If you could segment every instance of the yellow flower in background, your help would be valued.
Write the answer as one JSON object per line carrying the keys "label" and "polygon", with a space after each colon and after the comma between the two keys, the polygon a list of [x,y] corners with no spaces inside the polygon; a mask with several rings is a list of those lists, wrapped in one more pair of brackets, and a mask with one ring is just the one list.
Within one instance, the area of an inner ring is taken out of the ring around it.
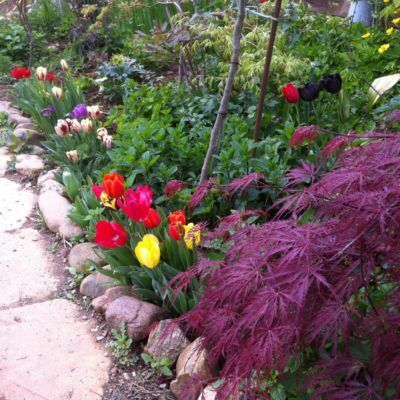
{"label": "yellow flower in background", "polygon": [[393,34],[394,30],[394,28],[392,27],[386,30],[386,34],[389,36]]}
{"label": "yellow flower in background", "polygon": [[384,0],[384,3],[388,3],[392,0]]}
{"label": "yellow flower in background", "polygon": [[392,22],[394,24],[399,24],[400,22],[400,18],[395,18],[397,19],[393,19]]}
{"label": "yellow flower in background", "polygon": [[390,44],[384,44],[380,46],[378,50],[379,53],[382,54],[386,52],[390,47]]}
{"label": "yellow flower in background", "polygon": [[143,238],[137,245],[134,251],[137,258],[140,263],[144,266],[151,269],[155,268],[158,264],[160,260],[160,252],[159,241],[156,236],[150,234],[146,234]]}
{"label": "yellow flower in background", "polygon": [[369,32],[368,32],[361,36],[362,38],[366,39],[370,37],[371,37],[371,33]]}
{"label": "yellow flower in background", "polygon": [[200,227],[197,225],[192,224],[194,223],[190,223],[187,225],[183,226],[185,234],[184,236],[184,240],[187,248],[191,250],[193,249],[194,245],[198,246],[200,242],[201,238]]}

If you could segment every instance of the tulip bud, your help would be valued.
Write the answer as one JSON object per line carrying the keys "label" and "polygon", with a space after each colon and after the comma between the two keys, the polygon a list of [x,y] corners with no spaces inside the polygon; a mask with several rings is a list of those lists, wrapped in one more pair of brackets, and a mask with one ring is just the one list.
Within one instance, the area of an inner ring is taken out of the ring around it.
{"label": "tulip bud", "polygon": [[82,131],[82,127],[80,123],[77,119],[73,119],[70,123],[70,131],[74,133],[80,133]]}
{"label": "tulip bud", "polygon": [[58,87],[53,87],[52,90],[53,95],[58,99],[60,100],[62,96],[62,89]]}
{"label": "tulip bud", "polygon": [[79,160],[79,154],[77,150],[73,150],[65,153],[67,157],[70,162],[75,163]]}
{"label": "tulip bud", "polygon": [[103,140],[104,137],[108,135],[108,132],[106,128],[102,127],[97,130],[97,137],[99,140]]}
{"label": "tulip bud", "polygon": [[60,119],[57,121],[57,125],[55,127],[55,131],[58,136],[63,137],[67,136],[70,131],[70,126],[68,122],[68,121]]}
{"label": "tulip bud", "polygon": [[113,140],[112,136],[108,135],[107,135],[103,137],[102,140],[103,145],[108,149],[112,148]]}
{"label": "tulip bud", "polygon": [[60,62],[61,66],[63,71],[66,72],[69,70],[69,66],[65,59],[62,59]]}
{"label": "tulip bud", "polygon": [[295,103],[299,102],[300,98],[300,97],[299,93],[297,89],[293,84],[289,83],[282,88],[282,93],[288,103]]}
{"label": "tulip bud", "polygon": [[42,80],[42,81],[46,80],[47,76],[47,68],[43,67],[38,67],[36,70],[36,75],[37,79]]}
{"label": "tulip bud", "polygon": [[321,86],[320,87],[320,83],[308,83],[303,87],[299,89],[298,89],[301,99],[305,101],[310,102],[318,98]]}
{"label": "tulip bud", "polygon": [[93,120],[96,120],[100,115],[100,111],[99,106],[95,105],[96,106],[88,106],[87,109],[87,113],[89,117]]}
{"label": "tulip bud", "polygon": [[81,122],[81,126],[83,131],[86,133],[88,133],[92,131],[92,126],[93,128],[92,121],[89,119],[83,119]]}

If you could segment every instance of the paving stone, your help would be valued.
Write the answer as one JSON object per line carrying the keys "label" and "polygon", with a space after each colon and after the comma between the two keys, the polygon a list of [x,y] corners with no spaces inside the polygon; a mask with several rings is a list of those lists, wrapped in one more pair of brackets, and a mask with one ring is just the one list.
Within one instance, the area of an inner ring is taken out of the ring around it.
{"label": "paving stone", "polygon": [[10,107],[11,107],[11,103],[7,101],[0,100],[0,112],[7,112],[7,114]]}
{"label": "paving stone", "polygon": [[104,349],[101,345],[96,343],[89,330],[91,326],[80,320],[76,305],[64,299],[54,300],[13,309],[0,311],[0,374],[1,378],[0,389],[0,399],[15,400],[101,400],[103,396],[102,386],[107,382],[110,365],[110,359],[104,356]]}
{"label": "paving stone", "polygon": [[37,155],[25,154],[17,155],[16,160],[15,168],[18,173],[25,176],[38,175],[43,171],[44,167],[44,163],[42,159]]}
{"label": "paving stone", "polygon": [[[35,206],[36,196],[30,191],[23,190],[22,186],[17,183],[0,177],[0,204],[2,205],[0,208],[0,232],[3,232],[19,228],[23,225],[28,217],[32,212]],[[0,160],[2,160],[4,156],[0,156]]]}
{"label": "paving stone", "polygon": [[54,264],[50,261],[49,254],[46,250],[45,244],[36,230],[28,228],[11,233],[0,232],[0,237],[0,304],[0,308],[12,305],[21,301],[36,301],[43,300],[57,290],[57,282],[54,273]]}
{"label": "paving stone", "polygon": [[2,153],[0,159],[0,177],[3,177],[6,173],[8,169],[8,165],[9,163],[12,159],[12,155],[8,153]]}

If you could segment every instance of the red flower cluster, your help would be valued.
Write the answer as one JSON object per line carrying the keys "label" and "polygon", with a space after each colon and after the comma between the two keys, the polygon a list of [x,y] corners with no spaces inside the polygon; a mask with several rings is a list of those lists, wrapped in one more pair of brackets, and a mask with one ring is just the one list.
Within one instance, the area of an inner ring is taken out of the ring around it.
{"label": "red flower cluster", "polygon": [[14,67],[10,72],[10,76],[18,80],[28,78],[32,77],[31,76],[31,72],[28,68],[22,67]]}
{"label": "red flower cluster", "polygon": [[169,215],[169,224],[170,222],[169,231],[169,235],[175,240],[179,240],[183,237],[184,233],[184,229],[183,227],[186,223],[186,219],[185,214],[183,210],[179,210],[174,212]]}

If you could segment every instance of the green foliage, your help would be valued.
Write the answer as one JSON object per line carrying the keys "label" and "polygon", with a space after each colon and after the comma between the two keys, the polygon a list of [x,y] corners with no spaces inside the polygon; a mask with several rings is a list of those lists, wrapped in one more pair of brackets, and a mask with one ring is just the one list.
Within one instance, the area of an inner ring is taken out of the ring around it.
{"label": "green foliage", "polygon": [[127,79],[134,79],[139,82],[148,80],[152,74],[147,71],[134,59],[123,56],[114,56],[110,63],[106,63],[100,66],[97,73],[98,77],[94,82],[99,86],[100,92],[112,101],[121,101],[123,96],[121,89]]}
{"label": "green foliage", "polygon": [[167,357],[162,358],[161,360],[157,360],[155,359],[150,355],[146,353],[142,353],[141,356],[142,360],[147,364],[151,366],[151,367],[159,372],[163,375],[168,377],[172,377],[173,375],[171,368],[174,362]]}
{"label": "green foliage", "polygon": [[107,344],[107,347],[111,349],[113,357],[117,359],[119,364],[125,366],[130,366],[135,365],[139,358],[131,353],[132,339],[127,336],[126,329],[126,324],[124,321],[121,325],[121,330],[114,329],[110,330],[113,337],[113,340]]}
{"label": "green foliage", "polygon": [[68,35],[75,22],[76,18],[74,14],[70,9],[69,5],[63,0],[54,1],[50,0],[38,0],[33,5],[32,10],[29,14],[29,20],[33,28],[46,34],[47,37],[54,38],[62,38]]}
{"label": "green foliage", "polygon": [[65,188],[66,193],[71,200],[73,201],[75,200],[81,186],[81,180],[72,172],[69,169],[65,168],[62,174],[62,178],[63,184]]}

